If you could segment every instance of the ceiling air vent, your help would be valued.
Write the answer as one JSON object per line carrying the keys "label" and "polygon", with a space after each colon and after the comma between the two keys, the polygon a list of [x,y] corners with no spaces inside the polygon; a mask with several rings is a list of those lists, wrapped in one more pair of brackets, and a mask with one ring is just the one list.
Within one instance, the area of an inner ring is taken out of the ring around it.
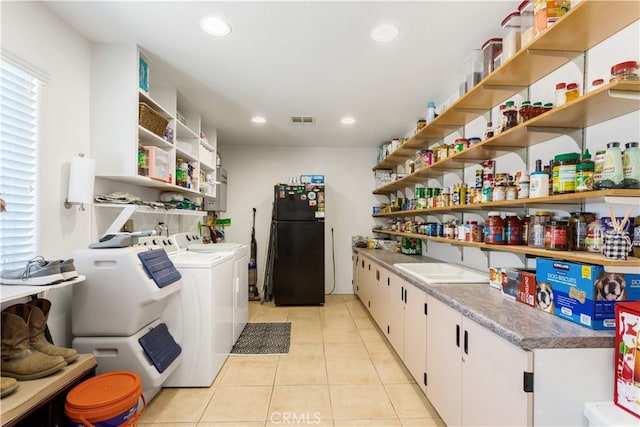
{"label": "ceiling air vent", "polygon": [[314,116],[292,116],[291,119],[292,124],[300,124],[304,125],[309,124],[314,124],[315,120]]}

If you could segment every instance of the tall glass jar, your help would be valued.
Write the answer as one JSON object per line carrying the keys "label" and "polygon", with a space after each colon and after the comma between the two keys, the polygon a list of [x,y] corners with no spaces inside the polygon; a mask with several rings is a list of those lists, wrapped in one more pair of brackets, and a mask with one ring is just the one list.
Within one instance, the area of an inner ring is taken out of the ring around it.
{"label": "tall glass jar", "polygon": [[586,252],[601,253],[602,251],[602,227],[600,219],[596,219],[587,224],[587,233],[585,239]]}
{"label": "tall glass jar", "polygon": [[504,130],[509,129],[518,125],[518,111],[515,105],[514,101],[507,101],[505,104],[505,109],[503,113],[506,119]]}
{"label": "tall glass jar", "polygon": [[550,221],[551,213],[547,211],[536,211],[533,219],[530,225],[529,229],[528,246],[532,247],[545,248],[545,230],[546,224]]}
{"label": "tall glass jar", "polygon": [[569,244],[569,250],[574,251],[585,251],[586,247],[587,225],[595,219],[595,214],[588,212],[573,212],[570,214],[569,225],[569,232],[568,236]]}

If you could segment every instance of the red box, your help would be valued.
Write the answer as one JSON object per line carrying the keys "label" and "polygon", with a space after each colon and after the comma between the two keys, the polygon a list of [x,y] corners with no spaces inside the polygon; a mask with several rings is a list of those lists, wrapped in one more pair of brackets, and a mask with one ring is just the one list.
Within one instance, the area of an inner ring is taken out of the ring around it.
{"label": "red box", "polygon": [[529,306],[536,307],[536,274],[535,270],[520,270],[520,276],[519,291],[516,297],[516,300]]}
{"label": "red box", "polygon": [[614,401],[617,406],[640,418],[640,301],[617,302],[614,307],[616,324],[614,388]]}

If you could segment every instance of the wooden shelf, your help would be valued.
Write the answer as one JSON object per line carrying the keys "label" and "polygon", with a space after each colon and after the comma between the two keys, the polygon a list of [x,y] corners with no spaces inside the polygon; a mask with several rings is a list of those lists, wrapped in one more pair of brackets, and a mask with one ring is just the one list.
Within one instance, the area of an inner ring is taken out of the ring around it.
{"label": "wooden shelf", "polygon": [[635,258],[631,257],[626,260],[612,260],[607,258],[600,254],[586,252],[570,251],[553,251],[525,246],[511,245],[494,245],[477,242],[470,242],[453,239],[448,239],[440,237],[433,237],[420,234],[399,232],[395,231],[379,229],[373,229],[374,233],[415,238],[418,239],[469,247],[475,247],[486,250],[504,251],[514,253],[520,253],[538,257],[545,257],[592,264],[601,265],[608,269],[621,269],[626,271],[628,269],[636,269],[640,267],[640,258]]}
{"label": "wooden shelf", "polygon": [[77,360],[56,373],[47,377],[39,379],[27,381],[19,381],[19,386],[16,391],[2,399],[2,426],[14,425],[24,416],[50,400],[62,391],[71,386],[77,381],[89,374],[95,369],[97,365],[94,354],[80,354]]}
{"label": "wooden shelf", "polygon": [[485,210],[493,208],[527,208],[545,205],[569,205],[571,204],[611,202],[612,198],[620,198],[629,199],[630,204],[640,205],[640,190],[636,189],[613,189],[611,190],[602,190],[586,192],[573,193],[536,198],[519,199],[506,201],[480,203],[469,205],[452,205],[444,207],[421,209],[374,214],[373,217],[392,217],[405,216],[428,215],[438,213]]}
{"label": "wooden shelf", "polygon": [[[555,24],[533,40],[459,99],[438,117],[377,165],[374,169],[387,169],[399,164],[413,155],[417,149],[426,148],[431,141],[445,137],[520,91],[563,65],[640,18],[640,9],[634,1],[612,1],[582,0]],[[615,82],[581,97],[571,103],[553,110],[511,130],[486,141],[491,143],[483,149],[492,151],[468,150],[466,159],[489,158],[504,152],[497,147],[514,147],[531,146],[557,136],[558,132],[539,133],[529,132],[528,126],[565,128],[584,128],[638,109],[638,98],[608,100],[611,91],[638,92],[638,82]]]}
{"label": "wooden shelf", "polygon": [[77,278],[56,284],[50,285],[35,286],[19,285],[0,285],[0,302],[2,303],[33,295],[52,289],[65,287],[86,281],[86,276],[79,275]]}
{"label": "wooden shelf", "polygon": [[565,133],[595,125],[638,110],[640,103],[640,81],[615,81],[588,93],[572,102],[559,107],[468,148],[461,152],[426,167],[375,190],[373,194],[384,194],[402,189],[408,185],[422,182],[430,177],[439,176],[443,173],[462,169],[485,160],[512,152],[516,149],[530,147],[547,141]]}

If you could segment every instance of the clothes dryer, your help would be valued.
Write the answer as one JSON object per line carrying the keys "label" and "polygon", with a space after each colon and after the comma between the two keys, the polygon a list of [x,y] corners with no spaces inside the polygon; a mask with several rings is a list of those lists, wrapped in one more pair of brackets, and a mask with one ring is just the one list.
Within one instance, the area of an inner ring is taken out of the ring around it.
{"label": "clothes dryer", "polygon": [[232,345],[236,342],[248,321],[248,301],[249,297],[248,290],[248,272],[250,251],[249,246],[237,243],[214,243],[204,244],[198,235],[193,233],[179,233],[172,236],[174,243],[181,249],[186,248],[189,252],[210,253],[214,253],[232,251],[234,260],[233,277],[233,334]]}
{"label": "clothes dryer", "polygon": [[138,244],[160,246],[166,250],[171,260],[182,276],[183,288],[167,305],[161,318],[174,332],[175,339],[182,347],[183,362],[166,380],[162,387],[209,387],[231,351],[233,344],[233,252],[202,253],[190,252],[179,248],[170,237],[150,237],[140,239]]}

